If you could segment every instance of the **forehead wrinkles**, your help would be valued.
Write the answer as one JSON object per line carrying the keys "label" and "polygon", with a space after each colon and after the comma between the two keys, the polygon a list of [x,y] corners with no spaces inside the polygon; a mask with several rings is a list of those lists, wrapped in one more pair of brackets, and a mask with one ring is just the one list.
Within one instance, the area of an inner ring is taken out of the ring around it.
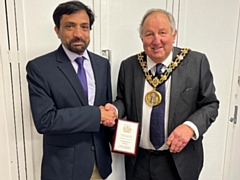
{"label": "forehead wrinkles", "polygon": [[159,12],[155,12],[151,14],[147,17],[146,18],[143,24],[143,29],[150,28],[154,28],[158,27],[162,29],[163,28],[170,28],[170,22],[168,18],[165,14]]}

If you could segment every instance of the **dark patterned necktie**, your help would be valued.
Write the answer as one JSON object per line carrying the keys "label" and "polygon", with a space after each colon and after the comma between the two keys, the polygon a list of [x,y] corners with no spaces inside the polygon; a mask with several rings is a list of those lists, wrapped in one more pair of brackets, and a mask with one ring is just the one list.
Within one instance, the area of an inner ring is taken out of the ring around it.
{"label": "dark patterned necktie", "polygon": [[[150,121],[150,140],[153,145],[156,148],[154,149],[159,149],[164,143],[165,142],[164,125],[165,107],[165,83],[162,84],[156,88],[157,92],[158,90],[162,96],[162,100],[160,104],[156,106],[155,105],[152,109]],[[162,74],[161,70],[163,66],[163,64],[157,64],[156,67],[156,72],[155,76],[160,76],[158,75]]]}
{"label": "dark patterned necktie", "polygon": [[87,96],[88,94],[88,88],[86,74],[84,67],[83,68],[84,57],[79,57],[74,60],[76,61],[78,65],[78,69],[77,74],[80,81],[82,85],[84,91]]}

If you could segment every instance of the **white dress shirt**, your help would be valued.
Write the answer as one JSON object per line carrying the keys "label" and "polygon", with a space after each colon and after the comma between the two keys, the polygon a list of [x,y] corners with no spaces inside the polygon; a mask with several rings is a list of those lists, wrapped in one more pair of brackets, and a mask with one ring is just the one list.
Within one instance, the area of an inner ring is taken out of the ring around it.
{"label": "white dress shirt", "polygon": [[[87,82],[88,86],[88,101],[89,105],[93,106],[95,97],[95,88],[96,90],[95,84],[95,80],[93,71],[90,59],[88,54],[86,50],[85,50],[82,56],[84,57],[84,61],[83,65],[86,73]],[[64,50],[71,62],[77,74],[78,69],[78,65],[75,61],[75,59],[78,57],[82,57],[77,54],[70,51],[63,45],[62,46]]]}
{"label": "white dress shirt", "polygon": [[[152,107],[148,105],[145,101],[145,96],[148,92],[152,90],[153,88],[148,82],[145,78],[144,91],[143,105],[142,120],[142,124],[140,145],[139,146],[145,149],[151,149],[155,150],[155,149],[150,140],[150,119],[151,115]],[[170,100],[171,80],[171,75],[165,83],[166,92],[165,97],[165,119],[164,123],[165,135],[165,143],[168,136],[168,128],[169,108]],[[149,71],[150,69],[153,75],[154,75],[156,71],[156,63],[153,61],[147,56],[147,67]],[[164,62],[162,62],[163,66],[162,71],[163,73],[165,70],[169,65],[171,63],[173,54],[172,55],[172,51],[170,54]],[[197,139],[199,135],[197,127],[191,122],[187,121],[183,123],[189,126],[194,130],[195,134],[194,138],[192,139]],[[165,150],[169,147],[164,144],[163,146],[158,149],[159,150]]]}

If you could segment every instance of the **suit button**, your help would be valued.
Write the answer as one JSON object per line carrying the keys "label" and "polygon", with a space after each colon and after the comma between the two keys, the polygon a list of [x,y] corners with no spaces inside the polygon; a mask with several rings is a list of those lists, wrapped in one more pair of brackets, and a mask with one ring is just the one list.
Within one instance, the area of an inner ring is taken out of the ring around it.
{"label": "suit button", "polygon": [[93,147],[92,145],[91,150],[94,151],[95,149],[94,145]]}

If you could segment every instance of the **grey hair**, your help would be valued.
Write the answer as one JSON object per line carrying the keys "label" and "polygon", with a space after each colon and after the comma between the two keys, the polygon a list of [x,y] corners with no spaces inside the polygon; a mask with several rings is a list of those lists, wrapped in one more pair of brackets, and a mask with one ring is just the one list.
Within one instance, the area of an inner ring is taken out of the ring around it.
{"label": "grey hair", "polygon": [[174,18],[172,14],[162,9],[158,9],[152,8],[154,9],[149,9],[145,14],[142,19],[141,24],[140,22],[139,32],[140,36],[142,35],[143,27],[143,25],[147,17],[151,14],[155,12],[158,12],[166,15],[169,20],[170,24],[170,27],[172,31],[172,33],[173,35],[176,29],[176,26]]}

